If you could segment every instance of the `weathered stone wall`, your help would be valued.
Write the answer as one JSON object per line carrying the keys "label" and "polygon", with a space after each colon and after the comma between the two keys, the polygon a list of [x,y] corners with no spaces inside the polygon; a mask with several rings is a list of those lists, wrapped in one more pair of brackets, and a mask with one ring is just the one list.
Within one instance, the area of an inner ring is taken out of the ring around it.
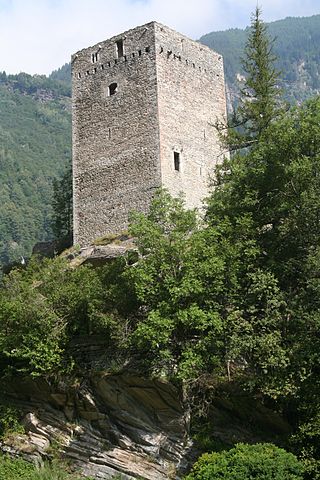
{"label": "weathered stone wall", "polygon": [[[181,191],[185,193],[186,206],[191,207],[200,207],[203,199],[208,195],[208,176],[212,175],[214,166],[221,158],[221,152],[216,130],[214,125],[218,117],[220,121],[226,113],[225,87],[222,57],[207,47],[195,42],[164,26],[156,24],[156,52],[158,93],[160,128],[161,183],[175,196]],[[180,154],[180,172],[174,169],[174,151]]]}
{"label": "weathered stone wall", "polygon": [[[155,52],[154,25],[150,24],[135,29],[77,53],[72,57],[73,87],[73,158],[74,180],[74,242],[83,245],[89,244],[93,239],[109,232],[116,232],[126,228],[129,211],[135,209],[143,211],[147,209],[155,189],[160,186],[159,142],[156,71]],[[124,40],[124,56],[117,59],[116,42],[119,38]],[[108,97],[108,86],[117,82],[117,93]],[[97,53],[97,60],[93,63],[91,57]]]}
{"label": "weathered stone wall", "polygon": [[[95,238],[105,234],[119,232],[127,227],[129,212],[133,210],[146,211],[157,187],[166,186],[174,196],[184,191],[187,207],[201,207],[201,201],[208,193],[207,185],[208,177],[220,155],[219,143],[213,125],[217,118],[225,114],[225,91],[222,58],[211,50],[155,22],[151,22],[76,53],[72,59],[73,89],[73,158],[74,180],[74,242],[83,246],[89,244]],[[117,44],[119,40],[123,41],[123,56],[117,57]],[[117,83],[116,94],[109,96],[108,86]],[[174,163],[174,152],[179,155],[179,170]]]}

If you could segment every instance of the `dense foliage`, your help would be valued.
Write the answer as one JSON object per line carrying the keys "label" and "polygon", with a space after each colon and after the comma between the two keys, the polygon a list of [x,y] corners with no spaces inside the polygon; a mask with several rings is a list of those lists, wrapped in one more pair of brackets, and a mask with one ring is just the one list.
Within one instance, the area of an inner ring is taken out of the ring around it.
{"label": "dense foliage", "polygon": [[54,71],[50,74],[49,78],[53,80],[57,80],[70,84],[71,78],[71,65],[70,63],[66,63],[60,68]]}
{"label": "dense foliage", "polygon": [[[76,336],[102,332],[106,337],[106,343],[113,342],[115,352],[118,335],[121,344],[122,324],[116,325],[120,313],[127,313],[130,306],[129,286],[116,276],[122,272],[124,262],[120,261],[102,269],[94,269],[87,267],[71,269],[63,258],[54,260],[31,261],[27,268],[13,271],[5,278],[3,287],[0,293],[0,360],[2,364],[2,375],[13,374],[47,375],[60,372],[69,372],[74,367],[73,360],[66,350],[71,339]],[[118,293],[121,287],[121,299]],[[125,302],[128,297],[128,308]],[[123,329],[127,325],[123,321]]]}
{"label": "dense foliage", "polygon": [[191,473],[186,477],[186,480],[287,480],[303,480],[303,466],[294,455],[271,444],[258,444],[254,445],[238,444],[236,447],[228,451],[218,452],[203,455],[196,463],[193,468]]}
{"label": "dense foliage", "polygon": [[[320,54],[319,50],[320,34],[320,14],[309,17],[299,18],[288,18],[268,24],[268,29],[271,37],[276,39],[274,51],[278,61],[276,67],[282,72],[283,78],[282,86],[287,98],[293,102],[300,101],[318,93],[320,88]],[[245,74],[240,61],[250,31],[248,27],[244,30],[238,29],[232,29],[225,31],[209,33],[200,38],[201,42],[223,55],[227,82],[232,91],[238,91],[238,82],[237,77]]]}

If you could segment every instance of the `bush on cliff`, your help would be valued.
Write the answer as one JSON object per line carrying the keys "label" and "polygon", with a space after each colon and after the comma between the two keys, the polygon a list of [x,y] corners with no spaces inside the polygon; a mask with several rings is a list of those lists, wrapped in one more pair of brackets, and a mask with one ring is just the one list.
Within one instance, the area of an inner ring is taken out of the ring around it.
{"label": "bush on cliff", "polygon": [[294,455],[286,451],[271,444],[258,444],[254,445],[238,444],[236,447],[228,451],[209,453],[202,455],[193,467],[192,471],[185,480],[289,480],[303,480],[303,466]]}
{"label": "bush on cliff", "polygon": [[[33,259],[25,269],[12,271],[5,279],[0,294],[0,361],[2,365],[2,375],[11,372],[15,374],[47,375],[67,372],[73,367],[73,360],[66,350],[71,339],[78,335],[103,334],[107,341],[115,343],[115,337],[119,333],[121,317],[116,308],[118,291],[113,277],[124,268],[115,264],[102,270],[85,267],[72,269],[64,259],[57,259],[40,261]],[[124,295],[122,309],[126,308]]]}
{"label": "bush on cliff", "polygon": [[0,480],[82,480],[91,480],[87,477],[85,478],[74,473],[69,472],[64,466],[55,462],[38,468],[34,465],[21,459],[12,459],[4,455],[0,455]]}

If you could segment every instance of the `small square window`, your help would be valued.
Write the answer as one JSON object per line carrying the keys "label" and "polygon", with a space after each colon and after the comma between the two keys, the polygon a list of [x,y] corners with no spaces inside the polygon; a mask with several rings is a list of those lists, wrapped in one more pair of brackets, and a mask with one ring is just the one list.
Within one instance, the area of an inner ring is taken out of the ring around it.
{"label": "small square window", "polygon": [[108,90],[108,96],[112,96],[116,94],[118,90],[118,86],[117,83],[113,83],[109,85]]}
{"label": "small square window", "polygon": [[180,153],[175,151],[174,152],[174,170],[176,171],[180,171]]}

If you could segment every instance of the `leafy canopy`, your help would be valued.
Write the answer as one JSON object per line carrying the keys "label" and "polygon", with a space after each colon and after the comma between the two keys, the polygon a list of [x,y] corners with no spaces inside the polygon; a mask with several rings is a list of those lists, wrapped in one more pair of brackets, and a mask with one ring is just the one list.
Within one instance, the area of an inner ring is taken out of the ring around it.
{"label": "leafy canopy", "polygon": [[241,444],[237,444],[236,447],[228,451],[216,452],[202,455],[193,467],[192,471],[186,478],[186,480],[251,480],[255,479],[260,480],[303,480],[303,466],[294,455],[286,451],[271,444],[259,444],[253,445]]}

